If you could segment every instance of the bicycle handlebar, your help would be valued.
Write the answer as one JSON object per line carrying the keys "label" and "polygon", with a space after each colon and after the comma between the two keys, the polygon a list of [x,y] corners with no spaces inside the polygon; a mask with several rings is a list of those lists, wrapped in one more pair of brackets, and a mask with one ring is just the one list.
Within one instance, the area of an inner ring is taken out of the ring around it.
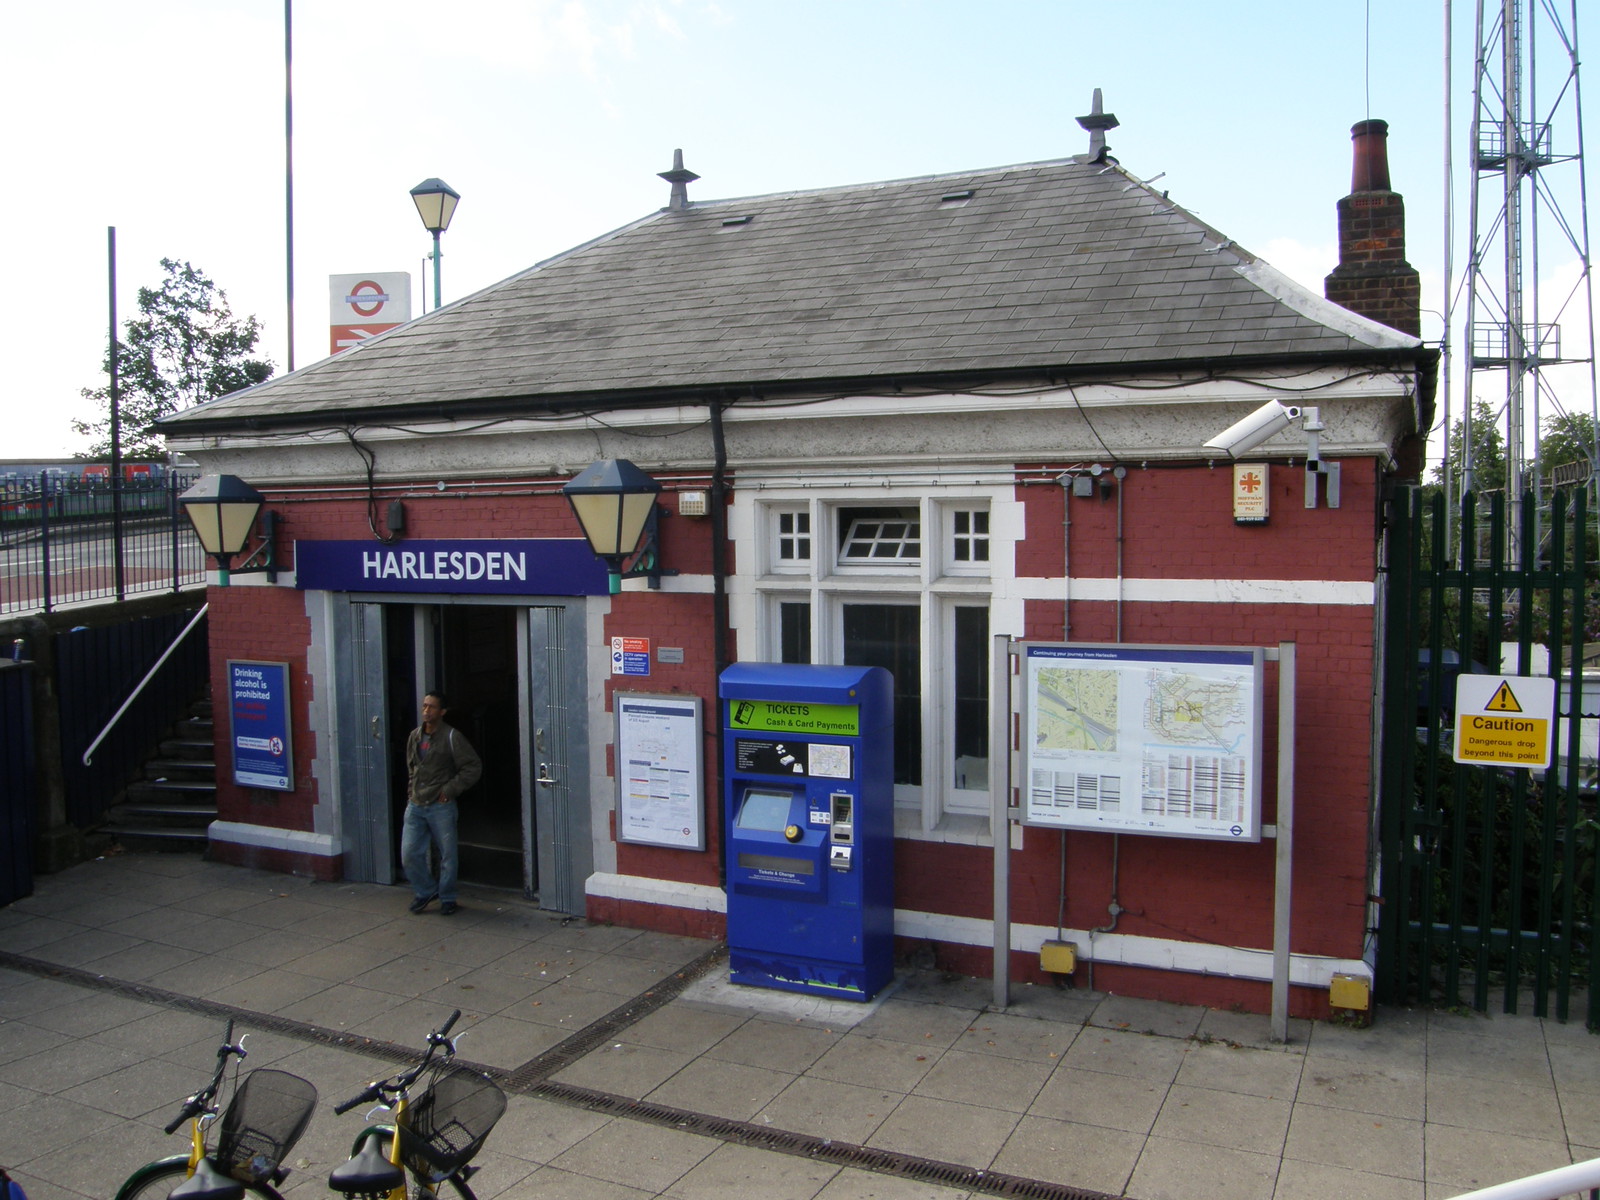
{"label": "bicycle handlebar", "polygon": [[213,1102],[220,1088],[228,1060],[232,1055],[243,1059],[248,1055],[241,1044],[233,1044],[234,1021],[230,1019],[227,1023],[222,1043],[217,1050],[215,1071],[209,1084],[198,1092],[186,1098],[179,1114],[164,1129],[166,1134],[171,1135],[183,1124],[192,1118],[214,1112]]}
{"label": "bicycle handlebar", "polygon": [[412,1068],[397,1075],[369,1083],[359,1094],[334,1106],[334,1114],[341,1115],[364,1103],[383,1100],[390,1094],[398,1094],[407,1090],[429,1065],[436,1052],[441,1046],[446,1048],[447,1057],[454,1057],[454,1047],[447,1035],[461,1015],[461,1010],[455,1009],[442,1026],[428,1035],[426,1040],[428,1048],[421,1060]]}
{"label": "bicycle handlebar", "polygon": [[449,1032],[461,1015],[461,1010],[456,1009],[439,1029],[428,1036],[428,1042],[431,1047],[447,1043]]}
{"label": "bicycle handlebar", "polygon": [[355,1097],[335,1105],[334,1110],[335,1114],[341,1115],[361,1104],[380,1098],[382,1094],[381,1082],[371,1084]]}

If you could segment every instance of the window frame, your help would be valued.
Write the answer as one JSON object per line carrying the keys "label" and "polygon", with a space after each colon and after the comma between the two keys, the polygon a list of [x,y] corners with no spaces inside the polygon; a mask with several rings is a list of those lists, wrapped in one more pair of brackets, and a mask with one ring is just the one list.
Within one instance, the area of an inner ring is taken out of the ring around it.
{"label": "window frame", "polygon": [[[756,498],[752,518],[757,543],[765,549],[765,576],[755,582],[756,643],[767,661],[782,661],[782,605],[799,603],[809,605],[812,663],[842,663],[844,606],[853,603],[917,605],[919,613],[921,784],[895,786],[896,836],[986,843],[989,839],[990,800],[988,788],[957,788],[955,756],[957,709],[954,652],[957,608],[986,608],[990,638],[1003,623],[996,616],[996,576],[1007,577],[1018,531],[1000,529],[994,515],[997,503],[1011,499],[1010,487],[948,489],[908,488],[864,505],[859,488],[809,488],[803,501],[779,496]],[[853,511],[914,509],[920,522],[921,558],[915,563],[897,559],[842,560],[842,524]],[[988,513],[988,561],[958,563],[954,554],[955,512]],[[777,560],[780,515],[803,509],[810,513],[812,560],[805,564]],[[998,681],[988,679],[990,713]],[[995,770],[995,751],[990,747],[989,771]]]}

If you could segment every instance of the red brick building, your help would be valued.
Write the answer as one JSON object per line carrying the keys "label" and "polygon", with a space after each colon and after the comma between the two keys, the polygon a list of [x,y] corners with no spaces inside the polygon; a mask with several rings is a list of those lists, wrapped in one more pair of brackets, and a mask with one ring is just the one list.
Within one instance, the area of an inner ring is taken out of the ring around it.
{"label": "red brick building", "polygon": [[[1341,222],[1340,296],[1378,296],[1370,319],[1308,292],[1117,165],[1097,133],[1088,156],[952,175],[727,201],[690,201],[682,171],[666,208],[335,357],[168,420],[170,446],[257,487],[277,516],[278,580],[249,575],[210,592],[214,688],[226,696],[230,659],[288,664],[294,772],[290,791],[221,784],[214,855],[329,878],[393,881],[404,776],[397,759],[423,687],[443,686],[489,769],[462,805],[463,875],[596,920],[718,936],[724,909],[715,696],[720,668],[736,660],[885,664],[896,675],[896,939],[956,970],[989,972],[994,864],[990,788],[1014,756],[988,744],[991,713],[1010,702],[988,659],[995,636],[1069,643],[1298,647],[1293,1009],[1321,1012],[1332,974],[1366,970],[1383,495],[1431,424],[1434,354],[1416,339],[1415,272],[1407,299],[1402,223]],[[1078,944],[1078,979],[1108,991],[1264,1008],[1272,937],[1273,845],[1009,824],[1013,977],[1040,979],[1039,944],[1061,936]],[[613,699],[617,690],[700,698],[704,710],[703,849],[619,840]],[[629,459],[662,483],[658,589],[638,577],[610,596],[560,488],[599,458]],[[1233,462],[1206,441],[1271,400],[1317,411],[1321,457],[1307,487],[1308,423],[1290,424],[1253,451],[1269,501],[1266,519],[1236,518]],[[1357,126],[1357,188],[1345,207],[1394,215],[1379,122]],[[1261,729],[1264,824],[1273,822],[1278,731],[1269,705]],[[224,713],[218,752],[233,745]]]}

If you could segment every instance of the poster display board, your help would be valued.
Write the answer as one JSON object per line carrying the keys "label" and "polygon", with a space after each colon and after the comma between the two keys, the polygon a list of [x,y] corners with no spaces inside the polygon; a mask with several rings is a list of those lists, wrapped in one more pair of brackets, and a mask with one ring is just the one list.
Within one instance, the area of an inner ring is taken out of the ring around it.
{"label": "poster display board", "polygon": [[231,755],[234,780],[238,785],[282,791],[294,791],[294,776],[287,663],[227,660],[228,702],[231,719]]}
{"label": "poster display board", "polygon": [[700,698],[692,696],[646,694],[620,691],[613,694],[617,788],[616,835],[619,841],[702,851],[706,845],[703,804],[702,759],[703,734]]}
{"label": "poster display board", "polygon": [[1022,643],[1023,823],[1050,827],[1252,842],[1260,840],[1263,650],[1252,648]]}

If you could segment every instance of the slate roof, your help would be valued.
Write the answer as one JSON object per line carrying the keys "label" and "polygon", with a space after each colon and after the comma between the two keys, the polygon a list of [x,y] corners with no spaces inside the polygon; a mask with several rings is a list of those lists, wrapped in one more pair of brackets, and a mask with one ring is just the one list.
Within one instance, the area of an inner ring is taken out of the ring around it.
{"label": "slate roof", "polygon": [[167,419],[168,433],[186,434],[327,416],[436,415],[678,396],[721,388],[772,391],[875,380],[1006,374],[1035,369],[1075,374],[1222,360],[1318,359],[1416,351],[1421,343],[1336,306],[1292,283],[1114,165],[1071,159],[916,179],[713,202],[657,212],[332,358]]}

